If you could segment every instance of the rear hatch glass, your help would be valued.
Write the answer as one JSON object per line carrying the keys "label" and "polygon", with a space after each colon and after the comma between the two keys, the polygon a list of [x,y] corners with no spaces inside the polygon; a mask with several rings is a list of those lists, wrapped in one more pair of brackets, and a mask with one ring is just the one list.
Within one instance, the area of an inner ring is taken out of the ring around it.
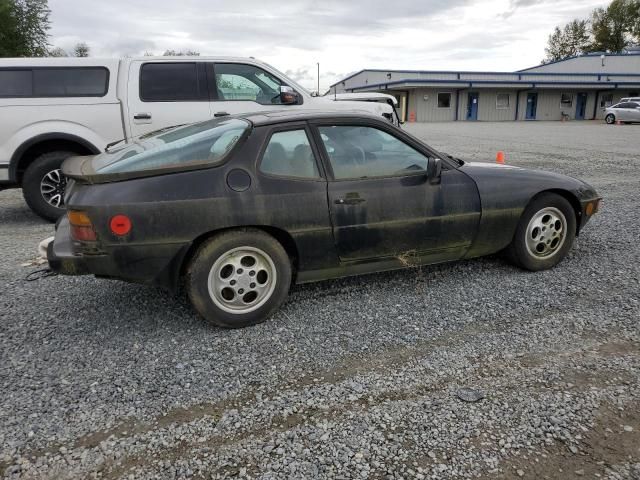
{"label": "rear hatch glass", "polygon": [[202,164],[210,165],[221,162],[229,151],[234,147],[250,126],[248,121],[235,118],[221,120],[217,119],[175,128],[155,135],[145,136],[134,142],[113,150],[95,156],[91,161],[91,170],[97,174],[118,174],[132,172],[190,167]]}

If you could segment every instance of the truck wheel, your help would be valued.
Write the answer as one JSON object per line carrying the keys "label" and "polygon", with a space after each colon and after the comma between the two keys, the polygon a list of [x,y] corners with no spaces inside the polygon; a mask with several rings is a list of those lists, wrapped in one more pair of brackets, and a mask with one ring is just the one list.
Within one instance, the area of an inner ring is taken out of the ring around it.
{"label": "truck wheel", "polygon": [[533,200],[527,207],[521,217],[512,242],[507,251],[513,262],[522,268],[533,271],[548,270],[558,264],[567,254],[573,245],[576,232],[576,214],[570,203],[562,196],[551,193],[543,193]]}
{"label": "truck wheel", "polygon": [[605,118],[605,122],[610,125],[615,123],[615,116],[612,114],[607,114]]}
{"label": "truck wheel", "polygon": [[43,154],[33,160],[26,170],[22,182],[23,195],[27,204],[36,214],[45,219],[53,222],[65,213],[64,196],[66,181],[60,170],[62,162],[67,158],[78,154],[68,151],[55,151]]}
{"label": "truck wheel", "polygon": [[196,252],[189,264],[185,280],[186,289],[191,302],[196,310],[209,322],[222,328],[239,328],[257,324],[266,320],[283,302],[288,294],[292,276],[291,260],[280,243],[265,232],[254,229],[242,229],[222,233],[205,242]]}

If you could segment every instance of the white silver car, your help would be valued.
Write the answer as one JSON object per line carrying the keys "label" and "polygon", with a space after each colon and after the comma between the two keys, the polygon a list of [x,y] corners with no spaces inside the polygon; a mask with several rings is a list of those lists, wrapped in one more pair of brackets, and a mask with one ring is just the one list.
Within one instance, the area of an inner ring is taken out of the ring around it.
{"label": "white silver car", "polygon": [[605,120],[607,124],[613,124],[618,121],[626,123],[640,122],[640,102],[622,101],[605,109]]}

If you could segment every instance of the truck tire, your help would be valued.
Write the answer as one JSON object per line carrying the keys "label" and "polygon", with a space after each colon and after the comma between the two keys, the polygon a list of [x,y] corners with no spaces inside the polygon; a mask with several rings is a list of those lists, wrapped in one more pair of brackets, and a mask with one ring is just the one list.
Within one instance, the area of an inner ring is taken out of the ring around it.
{"label": "truck tire", "polygon": [[62,175],[60,170],[62,162],[67,158],[78,154],[70,151],[53,151],[41,155],[34,159],[25,171],[22,183],[23,196],[30,209],[44,219],[54,222],[65,213],[64,195],[66,184],[66,180]]}

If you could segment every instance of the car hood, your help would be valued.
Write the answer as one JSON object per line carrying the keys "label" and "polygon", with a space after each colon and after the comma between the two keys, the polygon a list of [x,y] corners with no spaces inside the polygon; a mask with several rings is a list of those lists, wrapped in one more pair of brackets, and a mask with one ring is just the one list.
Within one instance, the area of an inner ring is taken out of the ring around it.
{"label": "car hood", "polygon": [[562,174],[541,170],[537,170],[503,164],[479,162],[467,162],[458,169],[476,181],[478,185],[492,185],[505,191],[523,190],[537,193],[544,190],[556,189],[567,190],[574,193],[580,198],[593,198],[597,196],[595,189],[584,181]]}
{"label": "car hood", "polygon": [[323,97],[314,97],[314,100],[319,108],[337,111],[352,111],[357,112],[359,111],[371,113],[377,116],[380,116],[385,113],[388,114],[393,114],[393,107],[386,103],[368,101],[346,100],[334,100],[332,96],[327,96]]}
{"label": "car hood", "polygon": [[398,105],[398,100],[392,95],[374,92],[363,92],[361,93],[349,93],[327,94],[326,97],[336,101],[353,101],[376,102],[381,102],[386,103],[391,102],[396,108]]}

